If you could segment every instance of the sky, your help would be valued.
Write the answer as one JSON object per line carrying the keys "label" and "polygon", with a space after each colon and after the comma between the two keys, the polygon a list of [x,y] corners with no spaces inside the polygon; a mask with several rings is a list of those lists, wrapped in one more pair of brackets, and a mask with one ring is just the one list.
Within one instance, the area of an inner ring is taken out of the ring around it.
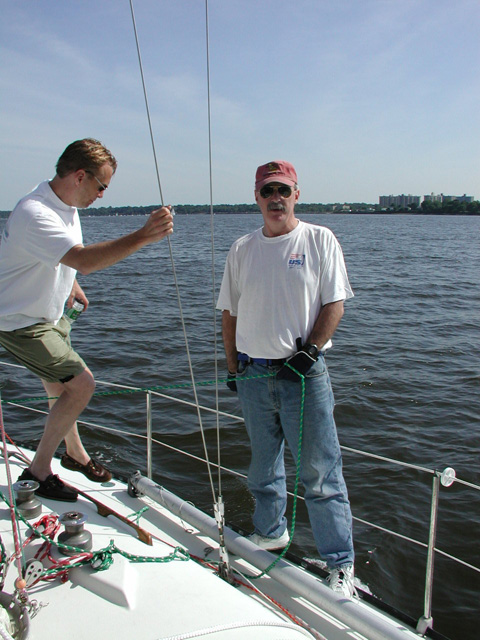
{"label": "sky", "polygon": [[0,167],[0,210],[9,210],[40,181],[53,177],[57,158],[71,141],[86,137],[98,138],[115,154],[119,167],[99,206],[252,203],[256,166],[280,158],[293,162],[299,178],[300,202],[378,202],[379,195],[444,193],[480,197],[479,162],[480,120],[480,4],[478,0],[214,0],[135,0],[133,4],[158,168],[157,174],[146,109],[129,0],[0,0]]}

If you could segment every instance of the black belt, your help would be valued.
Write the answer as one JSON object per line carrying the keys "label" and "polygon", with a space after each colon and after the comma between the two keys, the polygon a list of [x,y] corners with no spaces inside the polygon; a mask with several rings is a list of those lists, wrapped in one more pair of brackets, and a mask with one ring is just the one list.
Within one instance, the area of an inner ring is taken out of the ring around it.
{"label": "black belt", "polygon": [[238,353],[238,361],[246,362],[250,364],[255,363],[263,365],[272,366],[281,366],[286,363],[287,358],[279,359],[272,359],[256,358],[252,358],[244,353]]}

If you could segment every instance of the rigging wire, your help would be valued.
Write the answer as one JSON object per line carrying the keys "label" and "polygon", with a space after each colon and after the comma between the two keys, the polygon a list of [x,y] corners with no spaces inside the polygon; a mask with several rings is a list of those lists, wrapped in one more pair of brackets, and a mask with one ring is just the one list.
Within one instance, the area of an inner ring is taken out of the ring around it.
{"label": "rigging wire", "polygon": [[210,78],[209,29],[208,0],[205,0],[205,26],[206,44],[207,100],[208,142],[209,172],[210,206],[211,236],[212,293],[213,330],[214,348],[215,388],[216,423],[217,445],[218,497],[214,502],[214,510],[219,536],[219,555],[220,559],[219,574],[224,580],[233,583],[233,580],[225,538],[225,508],[222,495],[221,472],[220,439],[219,404],[218,371],[216,316],[215,291],[215,252],[214,229],[213,198],[212,157]]}
{"label": "rigging wire", "polygon": [[220,432],[219,409],[218,366],[218,348],[217,333],[216,310],[216,300],[215,295],[216,291],[215,266],[215,232],[213,204],[212,139],[211,114],[210,69],[209,27],[208,0],[205,0],[205,21],[206,43],[206,71],[207,93],[208,147],[209,171],[210,218],[211,226],[211,252],[212,274],[212,298],[213,320],[214,363],[214,370],[216,383],[215,388],[216,423],[217,437],[218,490],[220,497],[222,493],[221,462]]}
{"label": "rigging wire", "polygon": [[[207,466],[210,485],[214,502],[216,502],[215,490],[208,453],[198,397],[195,382],[194,375],[184,317],[174,260],[171,241],[169,236],[167,236],[168,245],[173,274],[180,319],[184,338],[192,386],[195,402],[197,409],[197,413]],[[145,103],[148,122],[153,153],[160,196],[162,206],[164,206],[164,202],[159,171],[155,144],[148,100],[142,60],[133,4],[133,0],[130,0],[130,5],[134,34],[135,38]]]}

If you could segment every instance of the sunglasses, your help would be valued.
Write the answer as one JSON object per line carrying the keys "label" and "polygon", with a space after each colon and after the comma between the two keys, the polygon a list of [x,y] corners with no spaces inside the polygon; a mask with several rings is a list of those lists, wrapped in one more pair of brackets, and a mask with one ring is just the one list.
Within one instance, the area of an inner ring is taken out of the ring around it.
{"label": "sunglasses", "polygon": [[95,175],[94,173],[88,170],[85,170],[85,172],[94,177],[98,184],[99,185],[98,190],[100,192],[101,192],[105,191],[108,187],[108,185],[106,185],[99,180]]}
{"label": "sunglasses", "polygon": [[278,191],[279,195],[284,198],[289,198],[292,193],[292,187],[285,185],[276,186],[270,185],[264,185],[260,190],[260,194],[262,198],[267,199],[273,195],[275,191]]}

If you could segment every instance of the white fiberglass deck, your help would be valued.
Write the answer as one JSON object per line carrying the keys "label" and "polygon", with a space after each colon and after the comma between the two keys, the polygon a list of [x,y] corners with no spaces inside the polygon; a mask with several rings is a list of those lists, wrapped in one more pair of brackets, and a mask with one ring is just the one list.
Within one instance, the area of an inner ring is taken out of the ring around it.
{"label": "white fiberglass deck", "polygon": [[[93,552],[107,548],[111,542],[122,552],[146,559],[140,563],[113,552],[113,563],[105,571],[94,571],[89,565],[70,569],[67,581],[62,583],[59,578],[39,582],[27,590],[30,601],[36,600],[40,606],[35,616],[31,618],[28,638],[38,640],[68,638],[72,640],[89,638],[159,640],[187,638],[218,638],[224,640],[270,639],[285,640],[313,637],[334,640],[370,638],[376,640],[419,637],[361,601],[350,601],[337,597],[321,580],[282,560],[270,574],[254,581],[257,591],[240,584],[248,581],[239,574],[255,575],[261,573],[255,565],[269,564],[275,557],[226,529],[227,546],[252,553],[253,563],[230,553],[230,559],[236,581],[234,586],[218,577],[215,564],[218,559],[218,543],[209,534],[211,518],[171,494],[165,493],[180,504],[181,518],[147,497],[135,498],[128,495],[125,484],[115,481],[100,485],[92,483],[79,474],[65,470],[55,460],[56,471],[67,481],[126,518],[146,506],[151,507],[141,515],[139,525],[152,535],[152,547],[139,540],[135,529],[114,516],[102,517],[91,501],[82,496],[74,504],[43,500],[43,515],[51,513],[80,512],[88,517],[85,528],[93,534]],[[10,509],[3,500],[0,509],[0,533],[9,557],[14,553]],[[18,572],[15,560],[9,565],[4,591],[12,595]],[[183,554],[169,562],[151,562],[149,558],[168,557],[177,546],[187,550],[191,558],[183,561]],[[9,457],[11,475],[14,483],[25,466],[19,455]],[[24,562],[33,557],[44,541],[37,538],[24,549]],[[0,479],[1,491],[8,498],[6,466],[2,461]],[[188,523],[189,510],[205,524],[201,533],[196,525]],[[258,592],[263,591],[282,604],[290,616]],[[20,521],[22,543],[28,536],[28,527]],[[56,559],[66,558],[53,546],[52,557]],[[42,563],[46,569],[51,563],[45,559]],[[297,624],[302,618],[304,626]]]}

